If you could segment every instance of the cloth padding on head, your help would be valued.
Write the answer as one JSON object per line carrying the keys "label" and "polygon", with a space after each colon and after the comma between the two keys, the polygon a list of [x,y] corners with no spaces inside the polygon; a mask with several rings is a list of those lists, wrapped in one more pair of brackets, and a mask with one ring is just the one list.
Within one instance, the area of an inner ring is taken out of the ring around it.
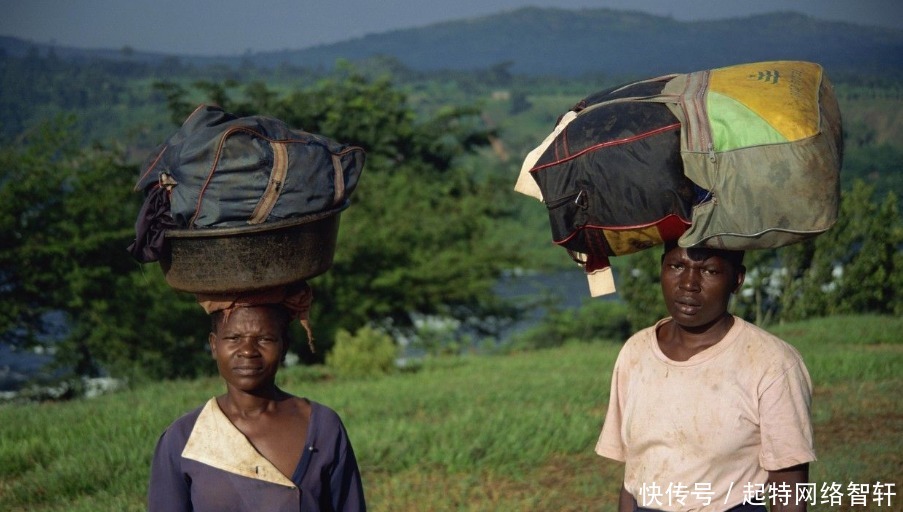
{"label": "cloth padding on head", "polygon": [[230,294],[195,294],[196,299],[200,306],[209,314],[223,310],[226,320],[234,309],[249,307],[277,304],[286,307],[291,315],[292,319],[297,319],[306,332],[309,348],[314,352],[314,341],[309,319],[309,313],[314,295],[311,288],[305,281],[288,285],[247,292],[238,292]]}

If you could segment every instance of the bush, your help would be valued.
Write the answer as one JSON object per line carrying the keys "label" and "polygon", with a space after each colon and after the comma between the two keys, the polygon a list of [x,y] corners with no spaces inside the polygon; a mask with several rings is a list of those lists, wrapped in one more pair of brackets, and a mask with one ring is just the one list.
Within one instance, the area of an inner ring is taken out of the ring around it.
{"label": "bush", "polygon": [[391,373],[395,367],[395,361],[398,354],[398,348],[392,338],[387,334],[365,325],[353,335],[344,330],[338,330],[333,350],[327,355],[326,362],[340,377],[371,377]]}
{"label": "bush", "polygon": [[595,299],[589,299],[582,304],[580,308],[568,310],[555,310],[548,312],[543,321],[537,325],[514,337],[514,345],[518,348],[544,348],[560,346],[570,341],[588,342],[601,340],[624,341],[632,332],[628,314],[628,307],[624,302]]}

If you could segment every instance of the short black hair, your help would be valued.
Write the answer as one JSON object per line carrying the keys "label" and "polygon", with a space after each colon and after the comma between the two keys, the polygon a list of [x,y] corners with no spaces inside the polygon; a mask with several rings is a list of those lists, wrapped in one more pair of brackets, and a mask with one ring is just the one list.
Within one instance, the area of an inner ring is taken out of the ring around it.
{"label": "short black hair", "polygon": [[[686,248],[691,255],[695,251],[699,251],[699,253],[706,253],[719,256],[727,261],[732,265],[734,269],[740,272],[744,271],[743,261],[746,251],[712,248],[700,246]],[[679,246],[677,240],[665,241],[662,258],[673,249]]]}

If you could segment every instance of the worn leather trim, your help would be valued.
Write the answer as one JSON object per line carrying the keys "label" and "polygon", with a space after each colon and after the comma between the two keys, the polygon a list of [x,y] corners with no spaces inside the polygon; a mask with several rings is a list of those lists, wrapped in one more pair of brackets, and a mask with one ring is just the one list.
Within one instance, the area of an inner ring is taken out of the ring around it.
{"label": "worn leather trim", "polygon": [[332,154],[332,161],[335,173],[334,178],[334,195],[333,206],[337,206],[344,201],[345,191],[345,185],[343,167],[340,155],[336,154]]}
{"label": "worn leather trim", "polygon": [[259,224],[264,222],[270,214],[276,203],[283,188],[287,174],[288,164],[288,156],[286,144],[281,142],[270,141],[270,145],[273,151],[274,160],[269,182],[258,203],[252,213],[248,221],[249,224]]}

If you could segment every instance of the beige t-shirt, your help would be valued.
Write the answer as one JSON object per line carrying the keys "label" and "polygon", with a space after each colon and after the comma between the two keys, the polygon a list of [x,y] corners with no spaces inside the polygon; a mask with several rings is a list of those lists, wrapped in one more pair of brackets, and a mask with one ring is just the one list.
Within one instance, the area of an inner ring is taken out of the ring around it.
{"label": "beige t-shirt", "polygon": [[599,455],[625,462],[625,488],[637,499],[639,506],[669,511],[712,511],[723,510],[751,498],[751,492],[762,490],[767,480],[767,471],[781,469],[815,460],[810,413],[811,379],[800,355],[793,346],[736,316],[734,325],[722,341],[683,362],[670,360],[661,350],[656,339],[656,328],[668,319],[635,334],[622,348],[614,368],[609,406],[596,451]]}

